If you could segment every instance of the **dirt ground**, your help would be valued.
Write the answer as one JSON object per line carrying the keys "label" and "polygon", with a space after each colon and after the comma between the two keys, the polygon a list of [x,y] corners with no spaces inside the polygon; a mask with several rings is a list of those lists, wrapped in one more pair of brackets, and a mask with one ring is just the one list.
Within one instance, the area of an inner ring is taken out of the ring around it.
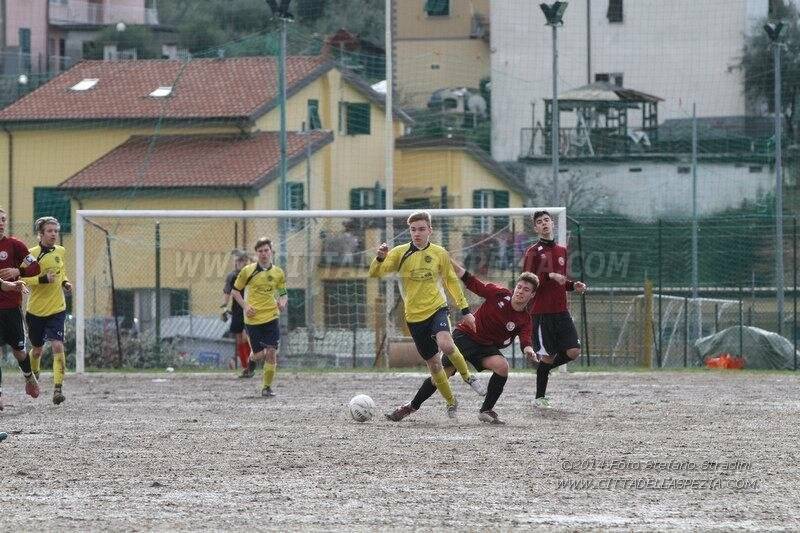
{"label": "dirt ground", "polygon": [[400,424],[379,417],[362,425],[349,419],[345,405],[355,393],[372,395],[381,413],[409,400],[424,376],[416,373],[322,373],[279,371],[275,382],[276,398],[259,398],[260,379],[242,380],[224,374],[105,374],[67,375],[67,402],[58,408],[50,403],[51,375],[43,374],[43,394],[37,401],[24,396],[19,372],[4,372],[5,410],[0,413],[0,430],[10,435],[0,446],[0,530],[405,530],[485,530],[538,529],[557,530],[800,529],[798,425],[800,418],[800,374],[691,372],[629,373],[578,372],[552,375],[549,391],[556,407],[543,413],[531,407],[535,375],[521,372],[511,377],[496,408],[509,424],[491,427],[476,420],[480,399],[462,382],[454,385],[462,407],[457,422],[448,420],[438,395]]}

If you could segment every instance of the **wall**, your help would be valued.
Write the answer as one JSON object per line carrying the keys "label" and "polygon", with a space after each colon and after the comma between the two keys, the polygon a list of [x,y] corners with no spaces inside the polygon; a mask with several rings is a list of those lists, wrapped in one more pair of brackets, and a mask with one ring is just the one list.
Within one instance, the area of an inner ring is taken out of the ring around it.
{"label": "wall", "polygon": [[[685,118],[691,115],[691,104],[696,102],[699,116],[741,115],[745,113],[742,74],[734,68],[744,43],[744,37],[758,14],[766,14],[766,1],[760,2],[761,10],[750,0],[678,0],[671,2],[656,0],[624,1],[624,23],[609,23],[606,16],[608,1],[593,1],[591,5],[591,82],[595,73],[622,72],[626,87],[665,98],[659,106],[659,123],[668,118]],[[500,161],[516,160],[520,153],[520,129],[532,126],[531,103],[536,104],[536,119],[543,124],[544,99],[552,96],[552,35],[537,4],[526,0],[509,0],[492,4],[492,86],[493,156]],[[564,17],[564,26],[558,30],[559,56],[559,92],[587,84],[587,61],[586,0],[570,1]]]}
{"label": "wall", "polygon": [[[613,212],[644,221],[651,221],[661,217],[690,217],[692,209],[692,173],[678,174],[678,166],[689,167],[687,162],[660,163],[632,162],[620,163],[569,163],[562,160],[562,183],[569,179],[570,175],[578,175],[592,189],[581,200],[589,205],[588,212]],[[698,211],[701,216],[738,208],[746,201],[752,204],[765,194],[774,191],[774,172],[770,166],[752,163],[699,163],[698,168],[697,191]],[[527,165],[527,179],[530,187],[537,189],[537,183],[542,183],[546,188],[551,182],[552,173],[548,164],[538,165]],[[630,172],[631,168],[640,168],[642,172]]]}
{"label": "wall", "polygon": [[[5,32],[6,38],[5,47],[19,47],[19,28],[27,28],[31,30],[31,72],[46,72],[47,50],[47,0],[42,0],[33,2],[29,0],[6,0],[6,11]],[[12,61],[16,64],[18,51],[12,55],[3,51],[5,55],[3,59],[7,63]],[[6,64],[5,71],[10,73],[17,71]]]}

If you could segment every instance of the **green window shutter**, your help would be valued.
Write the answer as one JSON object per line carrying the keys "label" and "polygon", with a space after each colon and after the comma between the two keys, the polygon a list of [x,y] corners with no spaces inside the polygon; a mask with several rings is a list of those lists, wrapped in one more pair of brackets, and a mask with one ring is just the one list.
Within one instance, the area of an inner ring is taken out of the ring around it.
{"label": "green window shutter", "polygon": [[306,327],[305,289],[291,289],[287,289],[288,305],[288,326],[290,330],[292,330],[298,327]]}
{"label": "green window shutter", "polygon": [[51,187],[34,187],[34,207],[33,212],[34,216],[34,220],[44,216],[52,216],[58,219],[60,223],[62,233],[71,233],[71,204],[70,199],[64,191],[60,189]]}
{"label": "green window shutter", "polygon": [[386,207],[386,189],[381,187],[380,192],[380,204],[375,207],[377,209],[385,209]]}
{"label": "green window shutter", "polygon": [[[479,190],[473,190],[472,197],[472,208],[484,208],[483,202],[484,194],[483,190],[477,189]],[[473,229],[472,230],[474,234],[478,234],[482,233],[482,217],[474,217],[472,225]]]}
{"label": "green window shutter", "polygon": [[355,188],[350,190],[350,210],[358,210],[362,209],[362,195],[361,193],[362,189]]}
{"label": "green window shutter", "polygon": [[[493,208],[509,208],[509,192],[505,190],[495,190],[493,193]],[[505,216],[494,217],[494,231],[498,231],[509,224],[509,218]]]}
{"label": "green window shutter", "polygon": [[290,210],[302,210],[306,208],[305,204],[304,189],[304,184],[301,182],[292,182],[288,183],[287,182],[289,203],[288,208]]}
{"label": "green window shutter", "polygon": [[321,121],[319,113],[319,101],[315,99],[309,99],[308,102],[308,129],[313,130],[322,129]]}
{"label": "green window shutter", "polygon": [[445,16],[449,15],[449,0],[426,0],[425,9],[426,13],[430,16]]}
{"label": "green window shutter", "polygon": [[371,131],[370,126],[370,103],[347,103],[346,132],[349,135],[353,135],[364,134],[369,135]]}

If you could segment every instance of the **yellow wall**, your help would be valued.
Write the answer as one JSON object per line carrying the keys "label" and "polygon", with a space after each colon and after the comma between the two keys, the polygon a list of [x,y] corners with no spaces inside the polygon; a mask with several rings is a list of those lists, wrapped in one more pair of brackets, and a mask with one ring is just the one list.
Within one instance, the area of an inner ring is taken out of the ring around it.
{"label": "yellow wall", "polygon": [[397,177],[396,181],[397,187],[433,187],[435,197],[442,186],[448,186],[448,195],[454,199],[453,208],[472,208],[472,194],[474,190],[482,189],[509,190],[510,207],[523,207],[525,197],[512,189],[500,179],[480,164],[466,152],[460,149],[438,148],[427,148],[423,149],[404,149],[397,152],[396,161]]}
{"label": "yellow wall", "polygon": [[[13,130],[13,213],[9,213],[13,232],[21,238],[28,240],[32,239],[33,195],[34,187],[54,187],[124,142],[132,135],[150,135],[154,133],[153,127],[95,127],[90,128],[65,128]],[[8,133],[0,133],[1,164],[0,169],[0,200],[7,207],[9,202]],[[215,127],[170,128],[161,129],[160,134],[172,134],[236,132],[236,128],[219,126]],[[125,208],[118,204],[115,208]]]}
{"label": "yellow wall", "polygon": [[[314,202],[315,208],[334,209],[348,209],[350,188],[373,187],[376,181],[385,181],[385,110],[373,103],[370,110],[370,135],[347,135],[344,131],[345,120],[342,116],[342,127],[340,131],[339,102],[370,103],[368,99],[350,85],[337,70],[332,70],[290,98],[287,108],[287,130],[300,130],[303,122],[307,120],[307,102],[311,99],[319,100],[322,128],[334,132],[334,142],[329,161],[331,181],[325,184],[325,201],[322,205]],[[280,126],[280,110],[276,108],[257,120],[254,128],[264,131],[277,131]],[[396,139],[404,133],[404,123],[395,118],[393,128]]]}
{"label": "yellow wall", "polygon": [[483,14],[488,21],[490,11],[489,0],[450,0],[450,16],[440,17],[429,17],[424,10],[425,0],[396,0],[394,4],[396,25],[394,37],[394,61],[399,104],[406,106],[424,107],[433,91],[443,88],[464,86],[478,88],[480,79],[490,75],[490,46],[484,39],[470,39],[473,12]]}
{"label": "yellow wall", "polygon": [[449,5],[449,16],[428,16],[425,10],[426,0],[394,0],[393,5],[396,24],[395,33],[395,40],[408,39],[469,37],[470,33],[473,13],[480,13],[489,18],[489,0],[450,0]]}
{"label": "yellow wall", "polygon": [[464,87],[479,88],[479,80],[490,75],[490,52],[488,44],[481,40],[428,40],[400,41],[396,43],[396,73],[399,104],[406,106],[424,107],[434,91],[444,88]]}

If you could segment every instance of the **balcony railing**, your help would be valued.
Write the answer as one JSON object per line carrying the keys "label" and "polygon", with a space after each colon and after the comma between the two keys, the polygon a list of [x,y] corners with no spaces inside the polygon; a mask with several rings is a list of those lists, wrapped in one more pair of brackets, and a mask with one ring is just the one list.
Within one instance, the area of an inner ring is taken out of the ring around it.
{"label": "balcony railing", "polygon": [[71,25],[76,24],[105,25],[123,22],[130,24],[137,24],[158,25],[158,12],[156,8],[112,5],[108,3],[99,3],[76,0],[70,0],[68,4],[50,3],[49,22],[55,25]]}
{"label": "balcony railing", "polygon": [[[656,128],[645,130],[632,130],[626,135],[620,135],[617,129],[597,129],[559,128],[559,154],[563,157],[587,157],[620,156],[644,154],[692,153],[691,139],[684,135],[678,136],[665,135]],[[711,138],[701,138],[698,142],[698,152],[702,154],[732,154],[769,155],[772,143],[771,138],[755,139],[743,136],[730,135]],[[551,152],[550,133],[540,128],[522,128],[520,132],[520,158],[549,157]]]}

